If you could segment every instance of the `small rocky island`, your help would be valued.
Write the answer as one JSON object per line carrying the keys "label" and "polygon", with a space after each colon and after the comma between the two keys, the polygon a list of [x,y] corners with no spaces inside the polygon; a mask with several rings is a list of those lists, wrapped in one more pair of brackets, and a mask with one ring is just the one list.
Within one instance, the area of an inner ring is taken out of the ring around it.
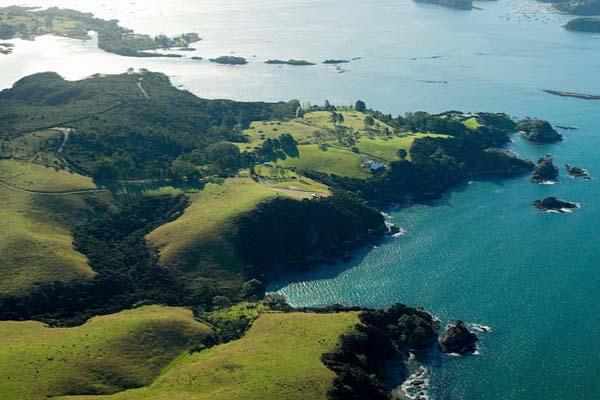
{"label": "small rocky island", "polygon": [[467,354],[472,353],[476,350],[476,343],[479,339],[477,335],[471,332],[462,321],[457,321],[455,325],[448,325],[446,331],[440,339],[440,347],[442,352],[447,353]]}
{"label": "small rocky island", "polygon": [[323,64],[334,64],[332,65],[348,63],[350,62],[349,60],[339,59],[330,59],[323,61]]}
{"label": "small rocky island", "polygon": [[542,200],[536,200],[532,203],[535,207],[542,211],[549,212],[555,212],[562,213],[571,212],[571,210],[576,209],[580,207],[577,203],[570,202],[558,199],[555,197],[549,197]]}
{"label": "small rocky island", "polygon": [[552,156],[549,155],[539,159],[534,168],[533,175],[530,182],[537,183],[543,183],[554,182],[559,179],[559,169],[554,165]]}
{"label": "small rocky island", "polygon": [[233,56],[220,56],[220,57],[209,59],[210,62],[226,65],[243,65],[248,64],[248,62],[245,58],[241,57]]}
{"label": "small rocky island", "polygon": [[554,129],[547,121],[535,119],[526,119],[517,123],[517,130],[521,132],[524,137],[528,140],[535,143],[540,144],[554,143],[563,140],[563,136]]}
{"label": "small rocky island", "polygon": [[450,8],[458,9],[463,10],[470,10],[474,8],[472,0],[414,0],[415,2],[426,3],[434,4]]}
{"label": "small rocky island", "polygon": [[279,65],[303,66],[311,66],[315,65],[314,63],[304,60],[299,60],[293,59],[287,60],[271,59],[265,62],[266,64]]}
{"label": "small rocky island", "polygon": [[591,179],[587,170],[584,169],[579,167],[573,166],[569,164],[565,164],[566,169],[570,177],[575,178],[581,177],[585,179]]}

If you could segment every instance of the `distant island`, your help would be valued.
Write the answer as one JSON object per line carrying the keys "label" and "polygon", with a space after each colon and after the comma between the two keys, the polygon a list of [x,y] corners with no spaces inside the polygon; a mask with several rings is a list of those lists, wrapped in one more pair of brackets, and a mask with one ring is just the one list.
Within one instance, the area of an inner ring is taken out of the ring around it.
{"label": "distant island", "polygon": [[587,16],[600,15],[600,0],[545,0],[546,3],[551,3],[553,7],[560,11],[564,13],[576,15]]}
{"label": "distant island", "polygon": [[339,59],[330,59],[323,61],[323,64],[340,64],[347,63],[351,62],[349,60]]}
{"label": "distant island", "polygon": [[600,18],[596,17],[581,17],[570,21],[564,26],[567,30],[583,32],[600,33]]}
{"label": "distant island", "polygon": [[450,8],[458,9],[463,10],[470,10],[474,8],[473,1],[471,0],[414,0],[415,2],[424,3],[434,4]]}
{"label": "distant island", "polygon": [[177,48],[187,49],[191,43],[201,40],[197,33],[185,33],[176,37],[169,37],[162,35],[152,37],[148,35],[135,33],[131,30],[121,27],[116,20],[104,20],[96,18],[91,14],[68,9],[62,9],[54,7],[43,9],[31,7],[9,6],[0,9],[0,40],[8,40],[16,38],[27,40],[32,40],[39,36],[48,34],[82,40],[90,40],[89,31],[98,32],[98,47],[105,51],[123,56],[142,57],[181,57],[180,55],[152,53],[146,51],[153,50]]}
{"label": "distant island", "polygon": [[248,62],[245,58],[241,57],[233,56],[219,56],[221,57],[213,58],[209,59],[210,62],[227,65],[243,65],[248,64]]}
{"label": "distant island", "polygon": [[600,100],[600,95],[595,95],[579,93],[575,92],[563,91],[548,90],[544,90],[544,92],[558,96],[565,97],[570,97],[588,100]]}
{"label": "distant island", "polygon": [[315,65],[314,63],[304,60],[299,60],[293,59],[287,60],[271,59],[265,62],[266,64],[281,65],[302,66],[311,66]]}

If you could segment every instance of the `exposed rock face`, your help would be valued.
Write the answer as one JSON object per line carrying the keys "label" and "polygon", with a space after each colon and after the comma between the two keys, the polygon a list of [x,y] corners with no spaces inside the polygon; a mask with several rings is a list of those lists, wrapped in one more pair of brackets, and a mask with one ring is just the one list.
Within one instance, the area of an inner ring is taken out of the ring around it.
{"label": "exposed rock face", "polygon": [[554,165],[552,156],[547,156],[543,158],[540,158],[534,168],[533,175],[530,182],[536,183],[553,182],[559,179],[559,169]]}
{"label": "exposed rock face", "polygon": [[549,197],[542,200],[534,200],[534,206],[543,211],[551,211],[563,213],[568,212],[573,209],[579,208],[579,205],[576,203],[566,201],[558,199],[554,197]]}
{"label": "exposed rock face", "polygon": [[554,143],[563,140],[562,135],[557,132],[547,121],[532,119],[529,119],[518,122],[517,129],[523,133],[523,135],[526,139],[538,144],[547,143]]}
{"label": "exposed rock face", "polygon": [[591,179],[587,170],[568,164],[565,164],[568,173],[572,178],[576,178],[581,177],[585,179]]}
{"label": "exposed rock face", "polygon": [[449,325],[446,331],[441,337],[440,342],[441,351],[445,353],[455,353],[462,354],[474,352],[476,348],[475,344],[479,339],[476,334],[470,332],[462,321],[457,321],[455,325]]}

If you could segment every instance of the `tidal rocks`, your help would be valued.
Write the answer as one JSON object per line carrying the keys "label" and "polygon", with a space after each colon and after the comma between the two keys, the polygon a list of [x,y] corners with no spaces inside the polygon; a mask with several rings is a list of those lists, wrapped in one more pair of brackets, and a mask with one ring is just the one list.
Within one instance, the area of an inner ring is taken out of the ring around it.
{"label": "tidal rocks", "polygon": [[229,65],[244,65],[248,63],[248,62],[245,58],[241,57],[231,56],[223,56],[215,58],[209,60],[209,61],[220,64]]}
{"label": "tidal rocks", "polygon": [[536,200],[533,202],[534,206],[542,211],[549,212],[555,212],[562,213],[571,212],[571,210],[579,208],[579,205],[576,203],[566,201],[558,199],[555,197],[549,197],[542,200]]}
{"label": "tidal rocks", "polygon": [[528,119],[518,122],[517,128],[527,140],[540,144],[557,142],[563,140],[563,137],[546,121],[534,119]]}
{"label": "tidal rocks", "polygon": [[554,165],[552,156],[545,156],[547,157],[540,158],[534,168],[533,175],[530,182],[536,183],[540,183],[555,182],[559,177],[559,169]]}
{"label": "tidal rocks", "polygon": [[465,324],[461,321],[457,321],[455,325],[449,325],[446,331],[440,339],[440,343],[441,351],[445,353],[453,353],[462,354],[471,353],[476,350],[476,343],[479,339],[476,334],[469,331]]}
{"label": "tidal rocks", "polygon": [[402,231],[401,230],[398,226],[394,225],[390,225],[388,229],[388,234],[389,236],[393,236],[398,234]]}
{"label": "tidal rocks", "polygon": [[286,60],[272,59],[265,62],[266,64],[279,65],[303,66],[311,66],[315,65],[315,64],[305,60],[298,60],[294,59]]}
{"label": "tidal rocks", "polygon": [[12,53],[14,45],[10,43],[0,43],[0,54],[2,54],[7,55]]}
{"label": "tidal rocks", "polygon": [[585,179],[591,179],[587,170],[568,164],[564,164],[570,177],[575,178],[581,177]]}

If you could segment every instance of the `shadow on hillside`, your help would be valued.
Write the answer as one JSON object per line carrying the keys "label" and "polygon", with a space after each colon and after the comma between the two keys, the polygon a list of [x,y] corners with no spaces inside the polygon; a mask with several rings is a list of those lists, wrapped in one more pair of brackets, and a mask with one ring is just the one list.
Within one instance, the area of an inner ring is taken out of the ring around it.
{"label": "shadow on hillside", "polygon": [[169,188],[182,191],[192,191],[201,190],[204,188],[204,184],[200,182],[193,183],[166,181],[100,181],[95,183],[100,187],[110,191],[113,195],[128,196],[140,196],[152,192],[157,192],[162,189]]}

